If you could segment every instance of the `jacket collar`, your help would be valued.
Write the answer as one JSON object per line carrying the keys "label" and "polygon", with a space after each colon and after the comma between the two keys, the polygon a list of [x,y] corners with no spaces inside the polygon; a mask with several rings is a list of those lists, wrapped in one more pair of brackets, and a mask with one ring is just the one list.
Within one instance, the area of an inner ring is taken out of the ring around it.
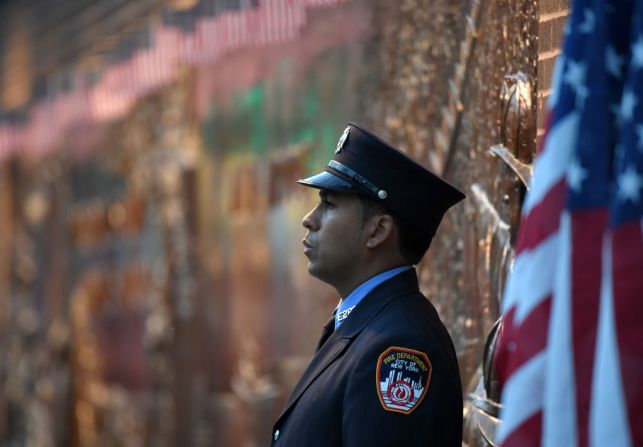
{"label": "jacket collar", "polygon": [[373,289],[355,308],[350,315],[335,332],[332,337],[338,337],[351,339],[357,336],[380,311],[394,299],[400,296],[415,292],[418,292],[418,282],[415,268],[411,268],[385,281]]}

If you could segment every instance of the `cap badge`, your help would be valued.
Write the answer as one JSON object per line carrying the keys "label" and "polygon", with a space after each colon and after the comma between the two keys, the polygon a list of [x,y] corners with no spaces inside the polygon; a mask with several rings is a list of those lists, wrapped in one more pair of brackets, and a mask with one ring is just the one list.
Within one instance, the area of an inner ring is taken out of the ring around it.
{"label": "cap badge", "polygon": [[340,153],[348,137],[350,131],[350,127],[346,127],[346,128],[341,136],[338,141],[335,153],[336,154]]}

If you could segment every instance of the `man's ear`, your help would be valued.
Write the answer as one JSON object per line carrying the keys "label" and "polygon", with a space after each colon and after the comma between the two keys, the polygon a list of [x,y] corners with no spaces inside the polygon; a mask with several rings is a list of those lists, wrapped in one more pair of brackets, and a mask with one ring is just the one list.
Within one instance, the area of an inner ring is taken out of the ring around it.
{"label": "man's ear", "polygon": [[390,240],[390,239],[394,237],[395,229],[395,223],[393,217],[388,214],[380,214],[372,217],[369,221],[366,227],[367,231],[368,231],[366,244],[367,248],[375,248]]}

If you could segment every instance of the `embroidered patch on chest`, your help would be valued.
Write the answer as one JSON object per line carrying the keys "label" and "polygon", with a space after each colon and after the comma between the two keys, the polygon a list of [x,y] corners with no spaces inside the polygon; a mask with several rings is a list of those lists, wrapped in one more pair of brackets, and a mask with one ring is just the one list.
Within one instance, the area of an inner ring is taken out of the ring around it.
{"label": "embroidered patch on chest", "polygon": [[393,346],[386,350],[379,356],[376,371],[376,381],[378,396],[384,410],[406,414],[411,413],[421,402],[425,396],[429,385],[432,369],[428,356],[424,352]]}

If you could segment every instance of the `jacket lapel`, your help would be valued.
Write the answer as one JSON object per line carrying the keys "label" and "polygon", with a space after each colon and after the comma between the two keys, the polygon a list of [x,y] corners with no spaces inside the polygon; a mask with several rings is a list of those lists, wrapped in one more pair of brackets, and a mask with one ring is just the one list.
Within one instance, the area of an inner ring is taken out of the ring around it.
{"label": "jacket lapel", "polygon": [[300,380],[293,391],[280,416],[278,422],[282,419],[310,385],[329,365],[343,354],[351,343],[375,316],[397,297],[419,291],[415,269],[411,268],[379,285],[364,298],[357,306],[346,321],[322,343]]}
{"label": "jacket lapel", "polygon": [[340,356],[349,344],[351,340],[337,336],[338,332],[334,332],[317,352],[293,391],[279,418],[279,421],[299,399],[303,393],[310,385],[334,360]]}
{"label": "jacket lapel", "polygon": [[317,347],[315,351],[317,353],[332,334],[334,332],[335,320],[335,311],[329,320],[324,327],[319,341]]}

